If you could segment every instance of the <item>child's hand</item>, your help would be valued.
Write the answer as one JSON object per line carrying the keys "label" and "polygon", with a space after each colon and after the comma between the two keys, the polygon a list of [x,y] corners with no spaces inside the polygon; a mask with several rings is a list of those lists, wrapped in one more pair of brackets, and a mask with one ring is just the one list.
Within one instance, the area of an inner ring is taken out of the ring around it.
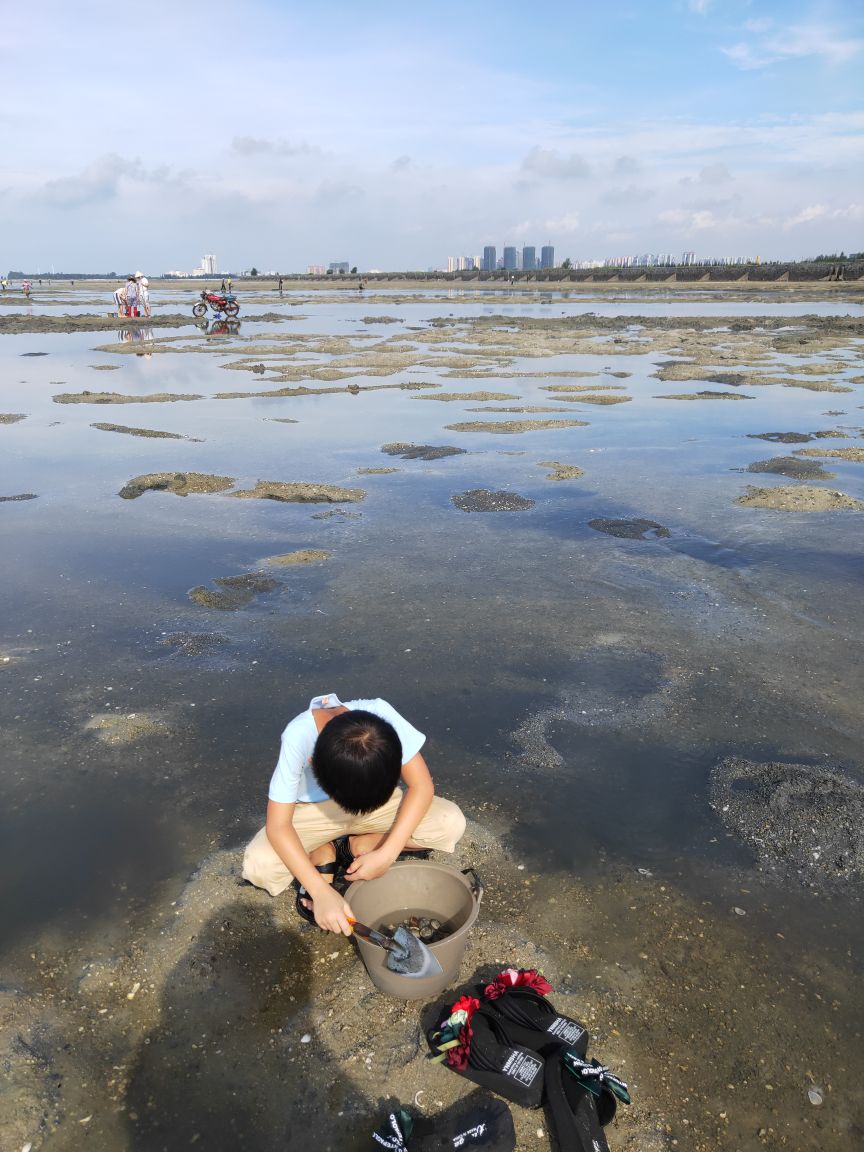
{"label": "child's hand", "polygon": [[372,851],[357,856],[352,864],[346,870],[346,875],[353,881],[374,879],[385,874],[394,861],[393,855],[380,847]]}
{"label": "child's hand", "polygon": [[313,909],[317,925],[324,930],[349,936],[353,933],[347,917],[354,918],[352,910],[341,894],[329,887],[327,890],[320,893],[314,898]]}

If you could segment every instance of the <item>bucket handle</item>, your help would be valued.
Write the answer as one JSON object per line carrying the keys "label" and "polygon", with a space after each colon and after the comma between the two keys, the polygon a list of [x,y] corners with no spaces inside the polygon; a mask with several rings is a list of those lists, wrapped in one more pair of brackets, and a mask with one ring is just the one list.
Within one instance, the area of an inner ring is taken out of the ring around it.
{"label": "bucket handle", "polygon": [[472,866],[461,870],[463,875],[470,878],[470,888],[478,906],[482,903],[485,887],[480,876]]}

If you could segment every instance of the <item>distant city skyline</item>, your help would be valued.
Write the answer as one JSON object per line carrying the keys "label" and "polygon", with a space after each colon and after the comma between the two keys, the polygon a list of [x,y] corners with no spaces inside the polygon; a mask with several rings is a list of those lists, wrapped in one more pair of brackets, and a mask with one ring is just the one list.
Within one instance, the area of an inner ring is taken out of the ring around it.
{"label": "distant city skyline", "polygon": [[[759,252],[764,259],[794,259],[862,247],[864,212],[864,10],[857,0],[659,0],[648,6],[613,0],[599,7],[552,0],[537,13],[512,0],[396,7],[392,0],[365,7],[338,0],[319,7],[250,0],[238,22],[236,4],[213,0],[206,9],[150,0],[144,20],[138,8],[88,0],[84,10],[53,0],[35,7],[13,6],[4,13],[3,76],[8,94],[0,131],[7,163],[0,195],[0,267],[171,268],[182,254],[218,251],[221,268],[276,267],[294,271],[346,251],[359,268],[420,269],[439,263],[448,251],[477,258],[477,238],[498,237],[498,255],[548,241],[562,257],[600,259],[615,252]],[[145,116],[134,116],[117,94],[128,86],[130,45],[149,76]]]}

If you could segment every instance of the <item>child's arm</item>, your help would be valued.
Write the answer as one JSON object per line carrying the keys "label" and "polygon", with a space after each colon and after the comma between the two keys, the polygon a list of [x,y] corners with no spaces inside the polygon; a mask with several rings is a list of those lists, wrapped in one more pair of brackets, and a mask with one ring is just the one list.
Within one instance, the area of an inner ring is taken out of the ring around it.
{"label": "child's arm", "polygon": [[422,755],[418,753],[402,766],[402,778],[407,787],[399,807],[396,818],[391,828],[377,848],[358,857],[345,872],[351,880],[368,880],[384,874],[409,842],[413,833],[429,810],[434,794],[434,786],[430,772]]}
{"label": "child's arm", "polygon": [[266,828],[267,837],[277,854],[305,889],[313,903],[313,909],[317,925],[326,930],[351,936],[351,929],[346,917],[353,916],[350,907],[341,895],[322,876],[311,862],[293,825],[295,804],[284,804],[269,800],[267,809]]}

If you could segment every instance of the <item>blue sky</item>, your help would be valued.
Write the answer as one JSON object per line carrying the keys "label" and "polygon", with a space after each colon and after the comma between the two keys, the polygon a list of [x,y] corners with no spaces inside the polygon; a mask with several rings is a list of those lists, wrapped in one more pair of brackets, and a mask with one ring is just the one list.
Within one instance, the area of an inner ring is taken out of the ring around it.
{"label": "blue sky", "polygon": [[100,270],[192,268],[204,252],[216,252],[221,268],[268,267],[291,270],[344,258],[362,268],[425,268],[493,244],[554,244],[559,255],[583,260],[643,251],[794,258],[837,249],[864,250],[864,5],[850,0],[614,0],[586,3],[439,2],[431,4],[213,0],[209,5],[153,0],[133,6],[95,0],[47,1],[7,11],[0,31],[5,95],[0,121],[5,173],[0,179],[0,268]]}

